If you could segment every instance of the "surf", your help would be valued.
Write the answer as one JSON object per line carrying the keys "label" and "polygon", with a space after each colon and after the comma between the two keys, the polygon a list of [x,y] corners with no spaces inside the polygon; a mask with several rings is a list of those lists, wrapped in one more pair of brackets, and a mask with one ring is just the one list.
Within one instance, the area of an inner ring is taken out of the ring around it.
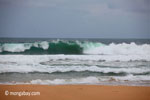
{"label": "surf", "polygon": [[28,43],[0,43],[0,54],[16,54],[33,55],[50,54],[67,54],[84,55],[121,55],[150,55],[150,44],[141,44],[139,45],[133,42],[129,43],[122,43],[114,44],[116,43],[105,44],[100,42],[82,41],[73,41],[65,40],[67,41],[61,40],[56,40],[54,41],[43,41]]}

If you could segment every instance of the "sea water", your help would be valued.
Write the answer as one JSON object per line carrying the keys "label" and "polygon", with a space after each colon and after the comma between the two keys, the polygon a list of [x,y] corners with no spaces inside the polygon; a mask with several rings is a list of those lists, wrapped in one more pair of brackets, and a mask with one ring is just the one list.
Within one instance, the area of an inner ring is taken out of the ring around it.
{"label": "sea water", "polygon": [[92,84],[113,85],[131,85],[150,86],[150,39],[15,39],[17,38],[10,39],[2,38],[0,41],[0,83],[3,84],[53,84],[51,85],[60,84]]}

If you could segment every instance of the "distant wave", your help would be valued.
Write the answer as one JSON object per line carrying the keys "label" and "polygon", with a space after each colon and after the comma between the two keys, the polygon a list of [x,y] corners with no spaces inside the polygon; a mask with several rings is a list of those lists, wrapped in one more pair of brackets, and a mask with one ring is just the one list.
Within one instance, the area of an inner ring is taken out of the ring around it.
{"label": "distant wave", "polygon": [[82,42],[78,41],[66,41],[56,40],[58,41],[53,41],[49,42],[45,41],[40,42],[28,43],[1,43],[0,46],[0,54],[27,54],[27,55],[31,54],[32,55],[37,54],[41,55],[39,54],[89,54],[110,55],[150,55],[150,44],[145,44],[137,45],[137,44],[133,42],[129,44],[125,43],[116,44],[112,43],[107,45],[103,43],[97,42],[92,42],[86,41]]}

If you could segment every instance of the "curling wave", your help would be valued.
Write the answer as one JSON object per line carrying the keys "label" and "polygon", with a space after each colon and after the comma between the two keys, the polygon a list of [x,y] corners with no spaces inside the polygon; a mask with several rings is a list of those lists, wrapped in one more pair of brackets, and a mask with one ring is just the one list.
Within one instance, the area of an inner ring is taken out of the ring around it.
{"label": "curling wave", "polygon": [[91,54],[108,55],[150,55],[150,44],[145,44],[137,45],[137,44],[133,42],[129,44],[125,43],[115,44],[113,43],[109,44],[105,44],[98,42],[90,42],[86,41],[82,42],[78,41],[66,41],[56,40],[58,41],[53,41],[49,42],[45,41],[40,42],[28,43],[1,43],[0,46],[0,54]]}

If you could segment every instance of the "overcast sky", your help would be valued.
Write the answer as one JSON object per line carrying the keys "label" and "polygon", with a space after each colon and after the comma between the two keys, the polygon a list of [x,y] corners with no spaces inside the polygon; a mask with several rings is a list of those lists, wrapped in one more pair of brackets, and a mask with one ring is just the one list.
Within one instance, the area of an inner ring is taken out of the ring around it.
{"label": "overcast sky", "polygon": [[0,0],[0,37],[36,37],[45,38],[43,37],[50,38],[106,38],[150,38],[150,0]]}

